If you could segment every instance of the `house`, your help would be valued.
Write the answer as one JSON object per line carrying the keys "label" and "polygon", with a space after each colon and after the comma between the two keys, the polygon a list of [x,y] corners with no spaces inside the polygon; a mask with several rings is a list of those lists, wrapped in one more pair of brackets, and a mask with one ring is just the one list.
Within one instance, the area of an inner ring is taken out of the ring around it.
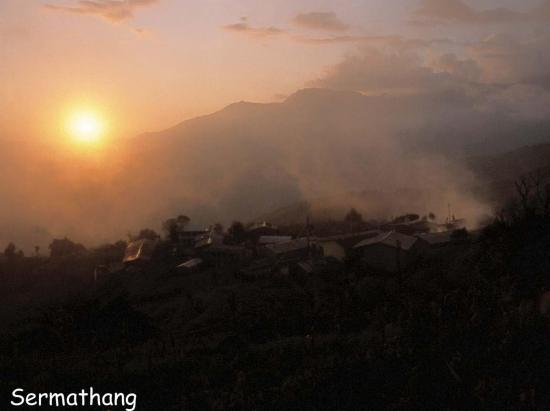
{"label": "house", "polygon": [[480,230],[467,231],[464,227],[462,229],[423,234],[417,236],[420,240],[428,245],[430,249],[438,249],[454,245],[466,244],[478,240],[481,232]]}
{"label": "house", "polygon": [[311,274],[314,272],[315,268],[313,261],[302,261],[295,264],[295,265],[291,267],[291,273],[304,274]]}
{"label": "house", "polygon": [[158,240],[142,239],[130,242],[127,246],[123,259],[123,263],[127,265],[132,264],[146,262],[150,261],[153,257],[153,255],[156,250],[158,246]]}
{"label": "house", "polygon": [[270,276],[274,273],[275,267],[271,258],[267,258],[256,259],[252,261],[249,265],[245,267],[240,269],[238,273],[236,274],[236,278],[247,281],[252,281],[258,278],[265,278]]}
{"label": "house", "polygon": [[354,251],[360,260],[362,266],[385,272],[393,273],[397,273],[414,263],[423,252],[426,247],[418,238],[394,231],[381,233],[375,237],[364,240],[354,246]]}
{"label": "house", "polygon": [[280,233],[278,227],[274,225],[264,221],[264,222],[252,224],[248,229],[249,236],[252,241],[257,242],[261,236],[276,236]]}
{"label": "house", "polygon": [[380,231],[376,230],[327,237],[316,238],[315,242],[322,250],[324,257],[331,257],[343,262],[348,257],[349,257],[354,246],[365,239],[374,237],[380,234]]}
{"label": "house", "polygon": [[197,226],[186,226],[184,230],[178,233],[178,242],[181,246],[188,247],[194,247],[196,242],[198,238],[210,234],[210,229],[205,227]]}
{"label": "house", "polygon": [[387,231],[395,231],[403,234],[412,235],[416,233],[426,233],[437,230],[437,224],[425,217],[421,218],[418,214],[408,214],[403,216],[402,216],[395,219],[390,223],[387,224],[382,227],[382,230]]}
{"label": "house", "polygon": [[259,237],[258,242],[259,245],[264,245],[281,243],[288,242],[292,240],[292,236],[281,236],[265,235]]}
{"label": "house", "polygon": [[219,266],[223,264],[240,264],[249,260],[252,256],[252,251],[247,248],[242,246],[227,245],[221,244],[214,244],[207,247],[203,247],[200,251],[200,256],[208,262]]}
{"label": "house", "polygon": [[203,260],[200,258],[193,258],[177,266],[176,269],[179,271],[188,272],[192,272],[198,270],[203,264]]}
{"label": "house", "polygon": [[456,219],[454,215],[453,214],[452,218],[448,219],[445,225],[443,226],[449,231],[453,231],[462,229],[466,228],[466,220],[464,219]]}
{"label": "house", "polygon": [[443,231],[445,232],[425,233],[415,236],[419,239],[424,242],[432,249],[440,248],[445,247],[453,243],[453,231]]}
{"label": "house", "polygon": [[278,259],[280,261],[287,261],[292,260],[301,259],[309,255],[311,250],[310,243],[309,239],[305,238],[302,238],[294,240],[275,244],[270,244],[264,247],[265,252],[266,256]]}
{"label": "house", "polygon": [[195,240],[194,248],[199,249],[211,246],[218,245],[223,245],[224,235],[213,232],[209,232],[209,233],[197,236]]}

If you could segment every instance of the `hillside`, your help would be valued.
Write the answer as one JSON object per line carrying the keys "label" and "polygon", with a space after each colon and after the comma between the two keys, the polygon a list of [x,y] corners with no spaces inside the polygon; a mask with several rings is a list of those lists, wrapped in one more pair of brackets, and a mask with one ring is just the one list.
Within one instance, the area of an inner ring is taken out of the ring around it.
{"label": "hillside", "polygon": [[[460,204],[474,219],[483,206],[465,190],[471,177],[458,160],[464,151],[457,150],[451,136],[439,139],[436,145],[430,138],[445,127],[441,119],[429,124],[419,117],[418,104],[411,96],[365,96],[358,93],[306,88],[296,93],[283,102],[270,104],[236,103],[216,113],[184,122],[167,130],[142,136],[133,154],[143,164],[154,164],[161,179],[142,183],[154,198],[165,198],[164,215],[184,211],[198,221],[245,219],[266,214],[294,203],[315,198],[330,198],[339,202],[338,209],[350,208],[349,192],[370,193],[359,198],[363,209],[374,217],[390,213],[406,212],[412,202],[428,210],[444,214],[448,202]],[[422,97],[423,108],[429,107],[435,112],[444,111],[444,96],[431,95]],[[469,138],[464,138],[462,149],[470,142],[477,140],[473,131]]]}
{"label": "hillside", "polygon": [[550,144],[541,144],[535,145],[525,146],[500,155],[480,157],[474,157],[469,160],[469,164],[471,169],[480,180],[478,189],[487,193],[489,198],[492,203],[500,205],[512,196],[514,189],[514,182],[526,175],[532,173],[539,171],[550,170]]}
{"label": "hillside", "polygon": [[[540,170],[550,170],[550,144],[540,144],[522,147],[502,154],[472,157],[467,160],[467,169],[474,174],[475,178],[468,189],[485,200],[492,206],[500,207],[514,192],[514,182],[527,174]],[[340,218],[352,207],[357,207],[360,211],[364,204],[373,198],[384,199],[384,203],[390,204],[386,210],[390,216],[407,211],[403,209],[397,209],[391,206],[391,198],[399,197],[403,193],[379,191],[349,192],[346,196],[346,206],[342,205],[337,199],[330,197],[311,199],[290,204],[259,216],[258,219],[272,222],[276,224],[303,223],[308,215],[315,220],[335,220]],[[422,202],[424,198],[422,191],[418,190],[414,195],[408,197],[420,199],[409,203],[409,211],[428,213],[429,212]],[[462,212],[459,208],[454,208],[458,214]]]}
{"label": "hillside", "polygon": [[[26,142],[19,142],[8,147],[0,141],[1,186],[8,201],[0,218],[0,242],[14,241],[28,251],[38,244],[45,248],[52,237],[68,236],[84,244],[97,244],[122,238],[145,227],[160,230],[161,222],[169,216],[184,214],[190,216],[195,224],[229,223],[235,220],[247,221],[304,201],[312,203],[315,213],[339,217],[352,206],[359,207],[367,218],[382,218],[411,211],[446,215],[449,202],[464,216],[474,222],[491,211],[483,181],[477,174],[498,173],[499,165],[472,168],[461,159],[470,157],[473,149],[477,155],[498,155],[508,147],[514,148],[542,139],[550,128],[541,123],[522,125],[507,118],[495,122],[493,116],[472,110],[467,100],[445,93],[365,96],[359,93],[305,88],[280,103],[258,104],[245,102],[235,103],[215,113],[189,120],[163,131],[113,143],[104,154],[84,158],[71,152],[45,156],[47,149],[39,149]],[[456,110],[473,121],[462,121],[460,116],[451,116]]]}
{"label": "hillside", "polygon": [[[60,392],[92,386],[102,393],[114,389],[138,393],[140,410],[296,409],[295,404],[309,410],[392,409],[396,410],[443,409],[442,404],[454,404],[450,409],[531,409],[524,391],[533,392],[540,409],[548,409],[549,321],[550,222],[547,215],[537,214],[530,218],[493,223],[477,237],[435,250],[396,276],[349,262],[345,264],[319,260],[312,273],[275,271],[270,275],[244,279],[232,264],[216,264],[194,272],[176,273],[172,267],[180,262],[165,258],[109,275],[98,283],[91,283],[91,270],[97,251],[35,261],[31,276],[19,275],[28,271],[30,261],[16,260],[1,290],[4,295],[37,294],[52,301],[29,300],[24,313],[13,309],[2,316],[0,371],[6,377],[0,381],[0,401],[7,401],[13,387]],[[74,289],[70,296],[59,294],[59,289],[69,290]],[[39,284],[53,281],[47,289]]]}

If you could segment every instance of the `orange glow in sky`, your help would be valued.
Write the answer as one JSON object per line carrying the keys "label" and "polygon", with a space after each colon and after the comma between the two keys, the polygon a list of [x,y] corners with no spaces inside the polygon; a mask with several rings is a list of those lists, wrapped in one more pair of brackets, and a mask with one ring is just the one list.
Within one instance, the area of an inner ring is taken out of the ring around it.
{"label": "orange glow in sky", "polygon": [[70,135],[77,143],[96,144],[100,142],[105,132],[105,121],[98,113],[91,111],[77,111],[71,115],[68,121],[67,128]]}

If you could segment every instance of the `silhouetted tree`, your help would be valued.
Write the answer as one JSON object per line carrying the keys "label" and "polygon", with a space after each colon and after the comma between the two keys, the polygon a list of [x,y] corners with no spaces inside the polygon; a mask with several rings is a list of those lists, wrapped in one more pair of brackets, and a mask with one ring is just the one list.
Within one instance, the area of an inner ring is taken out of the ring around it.
{"label": "silhouetted tree", "polygon": [[58,257],[70,255],[80,254],[86,251],[86,248],[82,244],[76,243],[66,238],[62,239],[54,239],[49,246],[50,252],[50,257]]}
{"label": "silhouetted tree", "polygon": [[167,238],[172,242],[179,242],[179,233],[184,231],[186,226],[190,223],[190,218],[184,215],[180,215],[175,218],[171,218],[163,222],[162,226],[163,230],[166,234]]}
{"label": "silhouetted tree", "polygon": [[167,220],[163,223],[163,231],[165,231],[166,235],[169,240],[173,242],[177,242],[178,240],[178,232],[177,228],[176,219],[172,218]]}
{"label": "silhouetted tree", "polygon": [[160,235],[153,230],[151,229],[147,229],[147,228],[141,230],[138,235],[131,238],[133,242],[134,241],[145,239],[148,240],[156,240],[160,238]]}
{"label": "silhouetted tree", "polygon": [[93,250],[94,255],[97,260],[103,264],[109,264],[115,262],[121,261],[124,255],[127,245],[126,241],[119,241],[113,244],[105,244],[98,247]]}
{"label": "silhouetted tree", "polygon": [[361,214],[354,208],[352,208],[346,215],[344,219],[346,222],[351,223],[359,223],[363,222],[363,218]]}
{"label": "silhouetted tree", "polygon": [[452,239],[456,241],[460,241],[467,240],[469,236],[467,229],[463,228],[464,229],[459,229],[452,232],[451,236],[451,240]]}
{"label": "silhouetted tree", "polygon": [[550,170],[540,170],[526,175],[515,182],[516,196],[524,218],[528,218],[534,215],[541,215],[545,217],[550,216]]}
{"label": "silhouetted tree", "polygon": [[5,254],[6,258],[11,259],[15,257],[16,253],[16,248],[15,244],[10,242],[4,251],[4,256]]}
{"label": "silhouetted tree", "polygon": [[228,230],[228,234],[232,242],[236,244],[240,244],[246,240],[246,230],[243,224],[244,223],[238,222],[240,221],[236,221],[231,224],[231,225]]}

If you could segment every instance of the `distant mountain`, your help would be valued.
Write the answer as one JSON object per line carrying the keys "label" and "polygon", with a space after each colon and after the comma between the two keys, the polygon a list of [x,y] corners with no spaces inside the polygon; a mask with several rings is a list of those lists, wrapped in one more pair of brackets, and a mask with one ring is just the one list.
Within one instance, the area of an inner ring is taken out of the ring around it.
{"label": "distant mountain", "polygon": [[550,144],[541,144],[525,146],[499,155],[491,156],[484,156],[472,157],[469,161],[472,168],[480,177],[484,177],[493,180],[503,180],[512,181],[523,175],[533,171],[537,169],[546,167],[550,165]]}
{"label": "distant mountain", "polygon": [[[215,113],[186,121],[160,132],[145,134],[126,141],[98,160],[83,162],[67,153],[46,156],[47,149],[39,149],[29,142],[0,148],[0,185],[5,199],[0,207],[0,241],[14,240],[31,248],[36,244],[47,245],[47,238],[67,235],[76,241],[87,244],[121,238],[144,227],[159,229],[162,221],[174,215],[187,214],[195,224],[228,223],[234,220],[248,221],[263,216],[282,221],[303,220],[304,214],[310,213],[328,218],[341,218],[350,207],[356,207],[367,218],[385,217],[410,212],[446,215],[449,202],[463,216],[474,222],[491,211],[491,204],[481,186],[486,176],[492,181],[511,160],[492,158],[507,150],[541,141],[549,135],[550,126],[542,121],[525,123],[510,116],[478,108],[478,101],[466,93],[450,92],[367,96],[359,93],[321,89],[306,89],[297,92],[280,103],[261,104],[242,102],[233,104]],[[544,162],[543,155],[536,151],[524,166]],[[475,167],[464,158],[479,157]],[[509,165],[514,171],[521,166]]]}
{"label": "distant mountain", "polygon": [[539,171],[546,171],[550,176],[550,144],[540,144],[522,147],[503,154],[492,156],[474,157],[469,160],[470,168],[473,170],[480,180],[478,189],[486,192],[491,202],[495,204],[502,204],[514,194],[515,187],[514,183],[524,176]]}
{"label": "distant mountain", "polygon": [[[423,208],[418,212],[431,211],[445,213],[448,201],[458,205],[474,218],[478,210],[488,211],[468,190],[474,177],[462,161],[472,154],[499,153],[526,140],[538,141],[550,127],[541,129],[529,136],[516,131],[517,124],[471,109],[472,102],[466,97],[449,93],[393,96],[367,96],[354,92],[304,88],[280,103],[260,104],[242,102],[233,104],[218,112],[184,122],[159,133],[151,133],[137,139],[133,148],[137,164],[153,164],[158,176],[141,184],[155,201],[164,199],[155,215],[168,215],[182,211],[203,222],[242,220],[264,215],[292,204],[317,198],[332,198],[331,208],[340,214],[360,197],[360,204],[365,213],[374,215],[407,212],[413,207]],[[370,195],[359,195],[352,201],[349,193],[366,193]]]}
{"label": "distant mountain", "polygon": [[[469,171],[473,172],[475,176],[469,189],[486,202],[492,207],[501,207],[515,192],[514,183],[523,176],[538,171],[546,171],[550,176],[550,143],[537,145],[527,146],[501,154],[489,156],[478,156],[469,158],[467,162]],[[342,219],[348,210],[340,206],[334,198],[319,198],[288,205],[257,217],[261,220],[271,221],[276,224],[301,223],[305,222],[307,217],[321,221]],[[399,193],[381,192],[350,192],[347,197],[347,206],[361,208],[361,204],[374,197],[383,197],[390,203],[392,198],[399,197]],[[410,202],[410,211],[426,210],[423,205]],[[461,213],[459,207],[456,212]],[[388,215],[395,215],[390,212]],[[422,198],[420,191],[418,194]]]}

